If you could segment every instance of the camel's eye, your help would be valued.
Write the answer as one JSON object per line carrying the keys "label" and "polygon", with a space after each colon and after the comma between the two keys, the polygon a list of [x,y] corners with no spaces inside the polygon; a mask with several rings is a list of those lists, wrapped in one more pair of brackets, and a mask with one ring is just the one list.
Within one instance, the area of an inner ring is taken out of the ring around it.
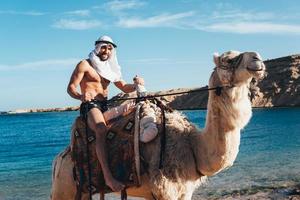
{"label": "camel's eye", "polygon": [[227,63],[231,64],[233,61],[233,59],[229,59],[228,58]]}
{"label": "camel's eye", "polygon": [[253,60],[256,61],[260,61],[260,58],[256,57],[258,56],[253,56]]}

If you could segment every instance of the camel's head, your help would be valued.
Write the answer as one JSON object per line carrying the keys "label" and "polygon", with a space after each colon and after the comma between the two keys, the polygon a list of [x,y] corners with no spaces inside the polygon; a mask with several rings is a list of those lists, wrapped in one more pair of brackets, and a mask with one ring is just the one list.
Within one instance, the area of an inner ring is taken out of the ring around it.
{"label": "camel's head", "polygon": [[214,61],[216,65],[216,71],[222,85],[238,85],[251,82],[250,81],[254,78],[260,79],[264,77],[265,71],[265,66],[260,55],[255,52],[247,52],[241,53],[237,51],[228,51],[219,56],[218,54],[214,54]]}

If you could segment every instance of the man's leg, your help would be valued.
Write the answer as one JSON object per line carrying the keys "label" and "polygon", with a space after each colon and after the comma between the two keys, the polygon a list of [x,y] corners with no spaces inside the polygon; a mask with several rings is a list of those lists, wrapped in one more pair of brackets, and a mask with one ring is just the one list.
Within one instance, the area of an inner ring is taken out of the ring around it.
{"label": "man's leg", "polygon": [[96,136],[96,153],[102,169],[106,184],[114,191],[121,191],[124,187],[124,185],[115,179],[114,179],[108,166],[107,155],[105,149],[105,142],[107,130],[105,121],[103,115],[100,110],[96,108],[92,108],[88,113],[88,126],[95,132]]}

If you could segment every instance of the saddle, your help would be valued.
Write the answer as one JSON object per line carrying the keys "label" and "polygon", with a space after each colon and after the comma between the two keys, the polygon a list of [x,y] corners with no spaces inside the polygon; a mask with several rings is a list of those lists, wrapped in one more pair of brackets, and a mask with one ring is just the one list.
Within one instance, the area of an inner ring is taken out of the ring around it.
{"label": "saddle", "polygon": [[[140,158],[138,146],[140,142],[138,133],[139,129],[139,119],[142,115],[142,105],[141,109],[138,107],[125,116],[122,115],[108,124],[108,131],[106,135],[106,150],[109,167],[114,178],[123,183],[127,187],[140,187],[140,176],[147,171],[144,166],[140,164]],[[77,186],[76,200],[81,200],[81,192],[88,193],[91,191],[92,194],[98,193],[102,194],[104,200],[104,194],[112,192],[110,188],[106,186],[101,167],[96,154],[96,148],[95,150],[96,140],[95,133],[88,127],[82,117],[77,117],[72,129],[71,144],[71,155],[72,159],[75,164],[73,171],[73,176]],[[162,129],[161,124],[161,117],[157,115],[157,126],[160,133]]]}

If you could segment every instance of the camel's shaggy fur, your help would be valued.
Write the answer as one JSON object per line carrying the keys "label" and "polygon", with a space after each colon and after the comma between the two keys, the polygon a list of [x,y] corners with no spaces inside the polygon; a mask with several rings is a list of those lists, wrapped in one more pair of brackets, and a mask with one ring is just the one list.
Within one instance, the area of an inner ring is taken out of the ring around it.
{"label": "camel's shaggy fur", "polygon": [[[224,53],[220,56],[215,55],[214,59],[216,67],[210,78],[209,87],[214,87],[222,85],[233,85],[236,87],[229,87],[223,90],[220,96],[216,95],[214,91],[209,91],[209,98],[207,115],[205,127],[201,132],[182,115],[178,112],[166,113],[166,149],[164,157],[163,168],[159,170],[160,150],[160,140],[158,137],[149,143],[142,145],[141,149],[141,153],[149,165],[148,172],[142,176],[142,186],[138,188],[128,188],[128,195],[143,197],[146,199],[153,199],[153,195],[156,199],[163,200],[190,200],[195,189],[204,181],[206,177],[215,174],[232,165],[237,155],[240,142],[240,131],[249,121],[251,117],[251,105],[248,96],[248,87],[250,82],[253,77],[258,78],[263,75],[265,68],[258,53],[252,52],[244,52],[242,61],[238,67],[233,71],[221,69],[217,66],[223,66],[230,65],[230,60],[238,56],[239,52],[232,51]],[[71,174],[73,166],[69,154],[63,158],[60,154],[56,159],[55,163],[52,190],[52,200],[73,200],[75,193],[75,183],[72,178]]]}

